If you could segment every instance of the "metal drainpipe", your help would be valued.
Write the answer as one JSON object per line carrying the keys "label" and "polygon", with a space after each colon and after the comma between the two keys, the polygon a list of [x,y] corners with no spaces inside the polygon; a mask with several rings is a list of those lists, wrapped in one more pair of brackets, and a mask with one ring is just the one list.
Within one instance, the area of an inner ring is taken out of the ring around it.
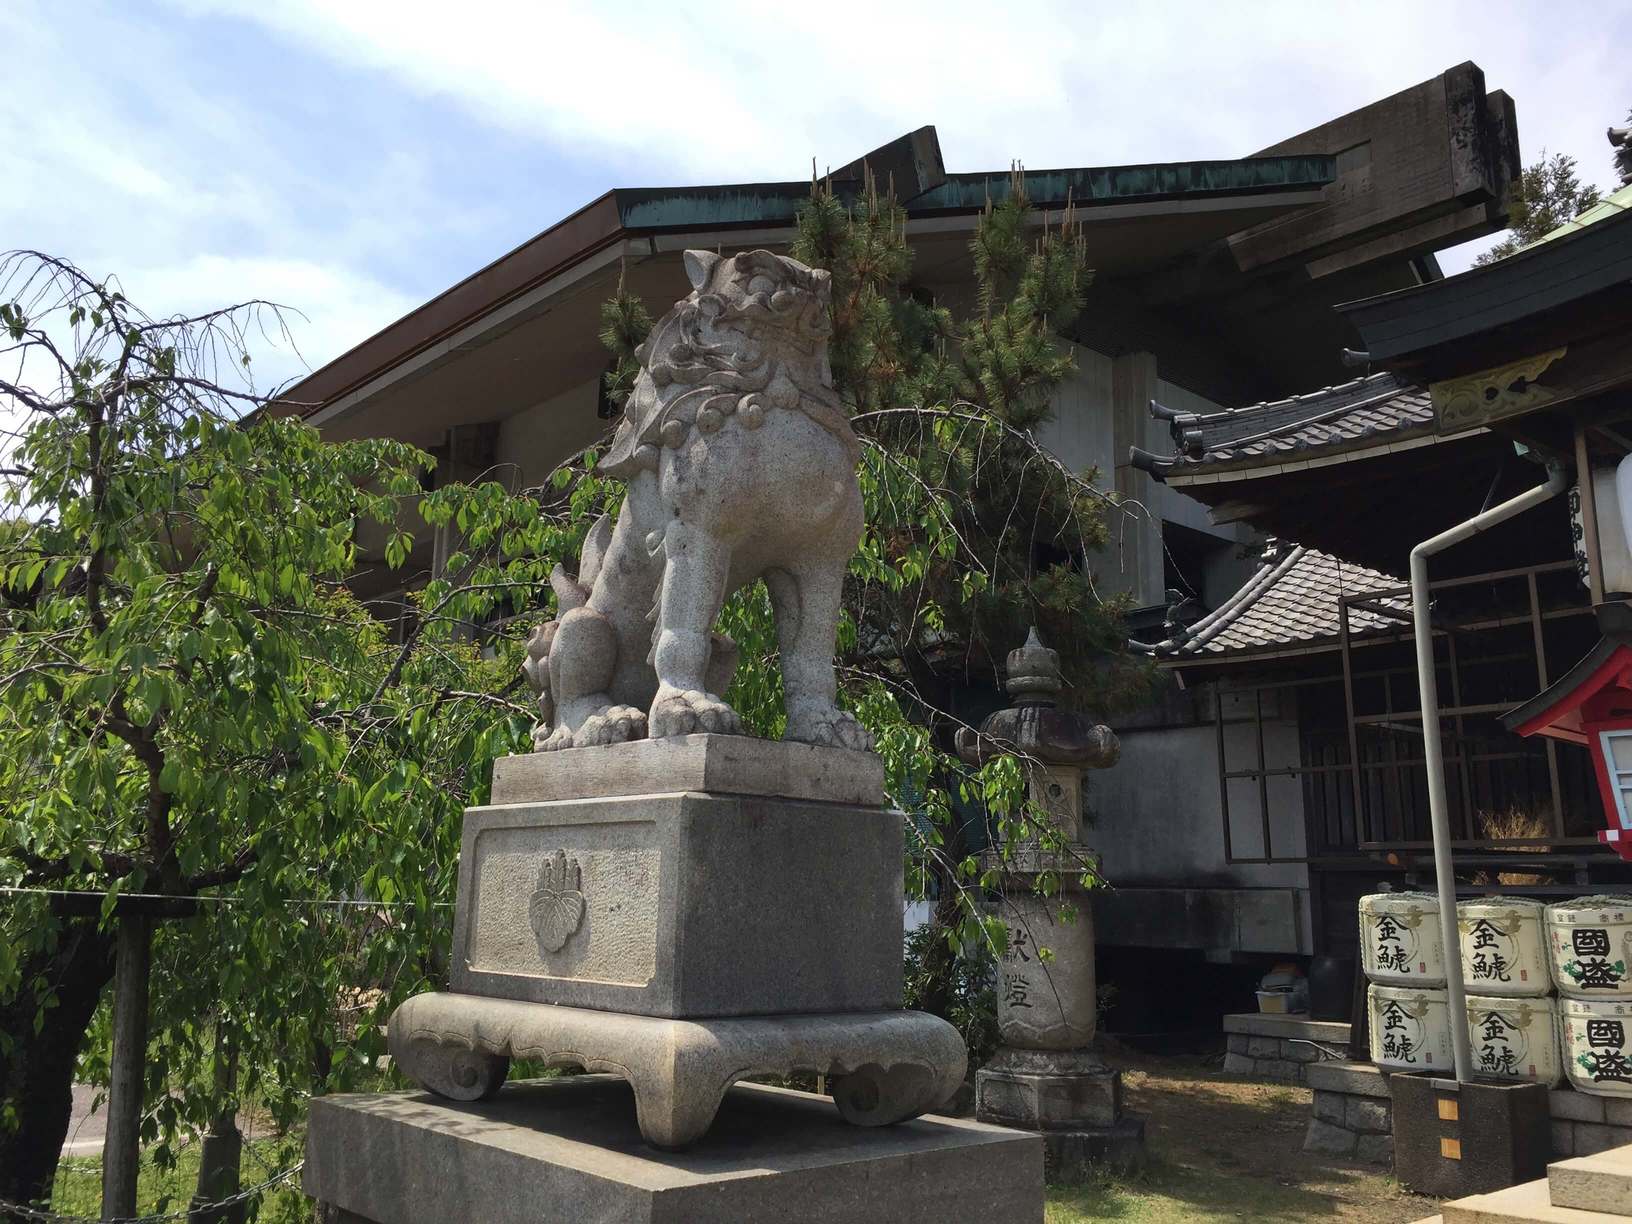
{"label": "metal drainpipe", "polygon": [[1458,1083],[1472,1079],[1472,1065],[1456,918],[1456,890],[1452,866],[1433,645],[1428,580],[1428,557],[1551,499],[1566,488],[1567,474],[1563,467],[1550,464],[1548,481],[1418,544],[1410,554],[1410,585],[1436,880],[1442,932],[1455,1073]]}

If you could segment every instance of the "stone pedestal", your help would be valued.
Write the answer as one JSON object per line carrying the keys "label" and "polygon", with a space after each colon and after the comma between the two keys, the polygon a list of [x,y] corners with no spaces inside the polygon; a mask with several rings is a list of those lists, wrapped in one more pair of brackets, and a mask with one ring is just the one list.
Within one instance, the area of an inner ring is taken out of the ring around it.
{"label": "stone pedestal", "polygon": [[449,991],[410,998],[391,1018],[388,1043],[400,1070],[444,1098],[475,1102],[498,1093],[513,1059],[619,1075],[630,1085],[641,1135],[653,1146],[674,1151],[707,1133],[729,1087],[745,1075],[814,1072],[829,1078],[840,1117],[858,1126],[885,1126],[919,1115],[953,1095],[966,1074],[966,1052],[957,1031],[940,1018],[899,1009],[902,985],[902,819],[884,805],[882,764],[873,753],[712,734],[505,758],[495,765],[494,804],[466,812]]}
{"label": "stone pedestal", "polygon": [[1143,1120],[1123,1110],[1120,1074],[1086,1051],[1031,1051],[1005,1047],[976,1073],[977,1117],[983,1121],[1042,1133],[1050,1181],[1075,1181],[1092,1166],[1135,1167],[1143,1161],[1145,1128]]}
{"label": "stone pedestal", "polygon": [[313,1098],[303,1188],[322,1205],[318,1216],[332,1224],[531,1224],[543,1220],[590,1224],[692,1224],[764,1224],[768,1221],[833,1224],[1038,1224],[1043,1220],[1042,1144],[1037,1137],[965,1120],[927,1117],[884,1130],[860,1130],[841,1121],[825,1098],[756,1084],[732,1088],[710,1133],[684,1154],[658,1154],[641,1144],[628,1087],[615,1076],[583,1076],[508,1085],[491,1100],[465,1105],[418,1093]]}

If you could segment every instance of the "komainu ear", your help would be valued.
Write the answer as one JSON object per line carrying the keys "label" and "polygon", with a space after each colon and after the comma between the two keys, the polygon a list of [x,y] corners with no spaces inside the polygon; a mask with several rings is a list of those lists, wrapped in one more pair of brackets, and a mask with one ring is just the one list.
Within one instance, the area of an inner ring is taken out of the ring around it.
{"label": "komainu ear", "polygon": [[684,251],[683,262],[689,279],[695,290],[702,290],[706,285],[712,271],[721,258],[719,254],[703,250],[692,249]]}

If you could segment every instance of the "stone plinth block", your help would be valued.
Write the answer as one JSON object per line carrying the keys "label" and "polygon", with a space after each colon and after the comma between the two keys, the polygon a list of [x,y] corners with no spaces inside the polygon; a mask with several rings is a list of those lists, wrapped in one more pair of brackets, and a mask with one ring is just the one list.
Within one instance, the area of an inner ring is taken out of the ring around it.
{"label": "stone plinth block", "polygon": [[832,1081],[833,1099],[845,1121],[862,1126],[887,1125],[914,1117],[950,1099],[964,1079],[967,1053],[957,1030],[940,1018],[912,1011],[863,1012],[819,1015],[680,1020],[618,1014],[449,993],[430,993],[408,999],[391,1017],[387,1036],[392,1056],[402,1071],[440,1096],[471,1101],[492,1095],[502,1085],[511,1058],[617,1074],[632,1085],[640,1133],[654,1146],[673,1149],[691,1144],[708,1130],[727,1090],[739,1079],[754,1074],[821,1073]]}
{"label": "stone plinth block", "polygon": [[349,1224],[533,1224],[537,1221],[744,1224],[794,1220],[807,1224],[1040,1224],[1043,1218],[1043,1145],[1039,1138],[963,1120],[927,1118],[879,1131],[845,1127],[824,1098],[756,1085],[740,1085],[729,1093],[716,1128],[699,1146],[680,1156],[655,1154],[638,1144],[627,1085],[609,1077],[587,1076],[509,1086],[492,1100],[460,1105],[417,1094],[341,1095],[313,1098],[308,1129],[304,1190]]}
{"label": "stone plinth block", "polygon": [[1145,1128],[1143,1120],[1123,1111],[1120,1075],[1088,1051],[1042,1051],[1003,1047],[976,1075],[976,1116],[980,1121],[1038,1132],[1044,1140],[1047,1174],[1049,1182],[1076,1182],[1096,1167],[1110,1167],[1126,1171],[1143,1164]]}
{"label": "stone plinth block", "polygon": [[1146,1152],[1144,1118],[1126,1112],[1112,1126],[1038,1132],[1044,1143],[1046,1180],[1052,1184],[1073,1184],[1082,1182],[1108,1169],[1125,1173],[1144,1167]]}
{"label": "stone plinth block", "polygon": [[494,763],[492,801],[494,805],[676,791],[779,797],[875,807],[885,805],[883,761],[875,753],[803,743],[718,734],[693,734],[659,739],[503,757]]}
{"label": "stone plinth block", "polygon": [[1113,1126],[1122,1116],[1121,1076],[1089,1053],[1020,1050],[1004,1047],[976,1073],[976,1115],[983,1121],[1027,1129],[1054,1130]]}
{"label": "stone plinth block", "polygon": [[[693,737],[672,754],[668,740],[541,754],[548,766],[577,758],[672,756],[684,766],[678,779],[654,769],[644,784],[659,793],[512,803],[468,809],[464,821],[450,988],[458,992],[669,1018],[888,1009],[900,1006],[902,985],[902,817],[883,807],[747,794],[701,794],[683,790],[691,777],[716,780],[755,754],[735,755],[734,737]],[[847,780],[820,770],[798,784],[825,795],[856,793],[871,754],[744,740],[773,759],[810,765],[856,764],[859,773]],[[529,775],[544,793],[563,780],[541,767]],[[604,777],[582,785],[614,785]]]}

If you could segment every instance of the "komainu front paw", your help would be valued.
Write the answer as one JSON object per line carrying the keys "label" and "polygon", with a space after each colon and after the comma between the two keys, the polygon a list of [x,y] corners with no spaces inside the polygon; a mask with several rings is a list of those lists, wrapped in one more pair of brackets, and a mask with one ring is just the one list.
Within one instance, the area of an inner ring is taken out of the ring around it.
{"label": "komainu front paw", "polygon": [[542,723],[535,727],[532,735],[535,752],[555,751],[572,747],[574,742],[570,728],[560,725],[552,727],[547,723]]}
{"label": "komainu front paw", "polygon": [[716,695],[699,690],[661,689],[652,706],[648,721],[651,738],[660,738],[698,733],[742,734],[741,720],[733,709]]}
{"label": "komainu front paw", "polygon": [[627,742],[646,737],[647,715],[635,707],[613,704],[587,717],[570,740],[573,747],[597,746]]}
{"label": "komainu front paw", "polygon": [[784,739],[862,751],[870,750],[875,746],[873,737],[854,716],[845,711],[835,708],[797,717],[791,713]]}

